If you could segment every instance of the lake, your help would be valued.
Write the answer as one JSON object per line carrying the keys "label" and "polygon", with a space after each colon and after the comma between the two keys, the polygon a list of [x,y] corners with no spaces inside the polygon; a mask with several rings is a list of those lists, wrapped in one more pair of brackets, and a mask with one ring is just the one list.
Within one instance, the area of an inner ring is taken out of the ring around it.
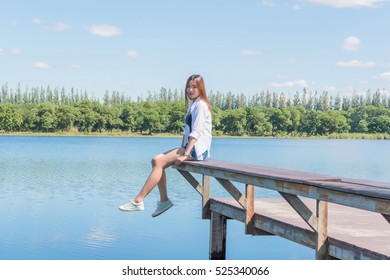
{"label": "lake", "polygon": [[[159,195],[157,188],[145,199],[145,211],[129,213],[119,211],[118,207],[136,194],[150,172],[150,160],[153,155],[180,145],[181,138],[73,137],[50,137],[0,136],[0,259],[73,260],[85,259],[98,260],[146,259],[175,260],[208,259],[209,233],[209,221],[201,219],[201,200],[196,191],[173,169],[167,170],[169,195],[175,206],[159,217],[151,218]],[[213,142],[211,156],[216,159],[307,171],[338,176],[384,181],[390,181],[390,141],[372,140],[275,139],[249,138],[215,138]],[[305,260],[314,258],[314,250],[274,236],[255,237],[244,235],[244,225],[238,222],[229,220],[227,238],[227,259],[257,259],[286,260],[290,259]],[[212,196],[229,196],[217,183],[212,181]],[[273,191],[257,191],[256,196],[274,197]]]}

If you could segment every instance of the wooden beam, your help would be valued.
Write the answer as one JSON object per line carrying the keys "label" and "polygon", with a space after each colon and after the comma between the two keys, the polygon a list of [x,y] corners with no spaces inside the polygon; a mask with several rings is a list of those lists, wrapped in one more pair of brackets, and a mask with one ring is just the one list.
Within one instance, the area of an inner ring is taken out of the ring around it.
{"label": "wooden beam", "polygon": [[253,234],[255,230],[253,217],[254,219],[254,185],[248,184],[246,184],[246,211],[245,230],[245,234]]}
{"label": "wooden beam", "polygon": [[389,224],[390,222],[390,215],[382,214],[382,215],[386,220]]}
{"label": "wooden beam", "polygon": [[317,216],[318,220],[318,225],[316,235],[317,239],[316,246],[316,259],[319,260],[323,260],[330,259],[329,252],[329,246],[327,233],[328,221],[328,202],[326,201],[317,200],[316,207]]}
{"label": "wooden beam", "polygon": [[304,220],[314,231],[317,231],[318,225],[318,220],[317,218],[312,212],[302,201],[298,196],[285,193],[281,192],[279,192],[281,196],[285,199]]}
{"label": "wooden beam", "polygon": [[218,178],[216,178],[217,180],[229,193],[245,210],[246,208],[246,203],[247,205],[246,199],[238,189],[229,181],[224,179]]}
{"label": "wooden beam", "polygon": [[202,180],[202,204],[202,219],[209,219],[211,218],[210,203],[210,177],[206,175],[203,175]]}
{"label": "wooden beam", "polygon": [[178,169],[178,172],[192,185],[197,192],[201,195],[203,194],[203,188],[199,183],[189,172]]}
{"label": "wooden beam", "polygon": [[210,233],[209,256],[209,260],[226,260],[226,237],[227,219],[226,217],[215,212],[211,212],[210,229]]}

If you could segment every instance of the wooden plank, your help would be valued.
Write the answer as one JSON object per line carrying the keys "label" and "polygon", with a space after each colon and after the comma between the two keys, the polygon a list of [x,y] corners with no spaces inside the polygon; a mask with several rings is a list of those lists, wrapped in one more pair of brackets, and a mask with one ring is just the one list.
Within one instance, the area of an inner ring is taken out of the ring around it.
{"label": "wooden plank", "polygon": [[192,185],[197,192],[201,195],[203,194],[203,189],[201,185],[199,183],[189,172],[181,170],[178,169],[179,173]]}
{"label": "wooden plank", "polygon": [[349,178],[344,178],[300,171],[287,169],[265,167],[253,165],[220,161],[216,160],[208,160],[200,162],[186,162],[176,168],[181,168],[185,169],[193,167],[198,168],[203,167],[207,169],[231,172],[239,174],[244,174],[250,176],[256,176],[277,180],[281,179],[289,182],[304,183],[309,181],[313,182],[317,181],[332,182],[342,182],[356,184],[360,184],[368,186],[372,186],[376,189],[383,189],[387,192],[390,188],[390,183],[388,182],[373,181]]}
{"label": "wooden plank", "polygon": [[202,219],[209,219],[211,218],[210,205],[210,177],[206,175],[203,175],[202,178],[202,202]]}
{"label": "wooden plank", "polygon": [[[359,185],[363,186],[371,186],[362,191],[362,194],[369,193],[377,198],[384,198],[390,200],[390,182],[384,182],[352,179],[350,178],[343,178],[325,175],[298,171],[294,170],[286,169],[265,167],[246,164],[240,164],[215,160],[206,160],[208,161],[196,162],[187,162],[175,168],[188,170],[192,169],[201,172],[211,172],[210,176],[213,176],[216,172],[226,174],[244,175],[247,177],[253,177],[293,183],[313,185],[335,189],[341,191],[345,190],[345,186],[350,185],[350,187]],[[232,178],[220,177],[228,180]],[[341,183],[338,186],[337,182]]]}
{"label": "wooden plank", "polygon": [[317,238],[316,251],[316,259],[318,260],[322,260],[329,259],[329,251],[327,239],[328,237],[328,202],[326,201],[317,200],[316,207],[317,216],[318,220],[318,225],[316,233]]}
{"label": "wooden plank", "polygon": [[390,256],[385,255],[378,252],[372,251],[368,249],[360,247],[350,243],[330,237],[328,237],[329,243],[329,255],[335,259],[348,260],[390,260]]}
{"label": "wooden plank", "polygon": [[294,209],[304,220],[314,231],[317,231],[318,225],[318,220],[317,218],[307,206],[295,195],[287,194],[288,193],[279,192],[281,195]]}
{"label": "wooden plank", "polygon": [[216,177],[217,181],[222,185],[237,202],[245,209],[247,204],[246,199],[242,194],[230,181]]}
{"label": "wooden plank", "polygon": [[360,184],[358,180],[350,180],[344,179],[340,182],[336,182],[320,181],[322,180],[307,182],[311,185],[316,186],[327,189],[340,191],[341,192],[351,193],[366,196],[377,198],[385,198],[390,199],[390,187],[384,187],[379,184],[375,184],[375,182],[371,185],[366,185],[367,181],[362,181]]}
{"label": "wooden plank", "polygon": [[185,162],[181,165],[175,168],[183,168],[194,167],[203,168],[211,170],[218,170],[223,172],[234,173],[239,173],[243,175],[250,176],[259,176],[263,178],[276,179],[282,179],[291,182],[302,183],[306,181],[320,180],[327,181],[338,181],[342,180],[338,177],[312,173],[292,170],[288,169],[268,167],[247,164],[230,162],[215,160],[208,160],[204,161],[191,161]]}
{"label": "wooden plank", "polygon": [[211,212],[210,229],[210,239],[209,260],[226,260],[226,235],[227,221],[226,217],[215,212]]}

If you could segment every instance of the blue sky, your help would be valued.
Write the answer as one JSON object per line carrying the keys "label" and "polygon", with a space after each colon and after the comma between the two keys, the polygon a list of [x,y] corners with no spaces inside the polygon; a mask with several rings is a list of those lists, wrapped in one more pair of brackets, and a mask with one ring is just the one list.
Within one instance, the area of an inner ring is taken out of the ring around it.
{"label": "blue sky", "polygon": [[204,76],[207,90],[249,94],[258,93],[265,90],[292,94],[305,88],[309,91],[327,91],[333,94],[347,95],[380,89],[388,94],[390,89],[390,1],[370,0],[244,0],[208,0],[186,1],[181,0],[97,1],[88,0],[78,1],[21,0],[17,1],[1,1],[0,6],[0,84],[15,89],[20,82],[22,89],[38,86],[64,87],[68,90],[72,87],[85,91],[100,99],[106,90],[122,92],[129,97],[147,96],[148,91],[159,92],[161,87],[183,89],[186,78],[194,72]]}

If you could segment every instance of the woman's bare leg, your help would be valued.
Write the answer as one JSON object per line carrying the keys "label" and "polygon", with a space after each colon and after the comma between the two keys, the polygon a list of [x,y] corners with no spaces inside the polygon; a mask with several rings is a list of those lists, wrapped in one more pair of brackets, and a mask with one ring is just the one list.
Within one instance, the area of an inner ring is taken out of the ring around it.
{"label": "woman's bare leg", "polygon": [[163,202],[167,201],[168,199],[167,189],[166,180],[166,175],[165,170],[163,170],[161,178],[157,185],[159,190],[160,196],[160,201]]}
{"label": "woman's bare leg", "polygon": [[143,201],[146,196],[151,192],[157,184],[159,189],[160,195],[160,201],[167,201],[168,199],[166,183],[166,178],[165,169],[173,165],[178,157],[184,152],[184,148],[177,148],[156,156],[152,160],[152,170],[148,178],[143,187],[136,197],[134,198],[134,202],[138,203]]}

